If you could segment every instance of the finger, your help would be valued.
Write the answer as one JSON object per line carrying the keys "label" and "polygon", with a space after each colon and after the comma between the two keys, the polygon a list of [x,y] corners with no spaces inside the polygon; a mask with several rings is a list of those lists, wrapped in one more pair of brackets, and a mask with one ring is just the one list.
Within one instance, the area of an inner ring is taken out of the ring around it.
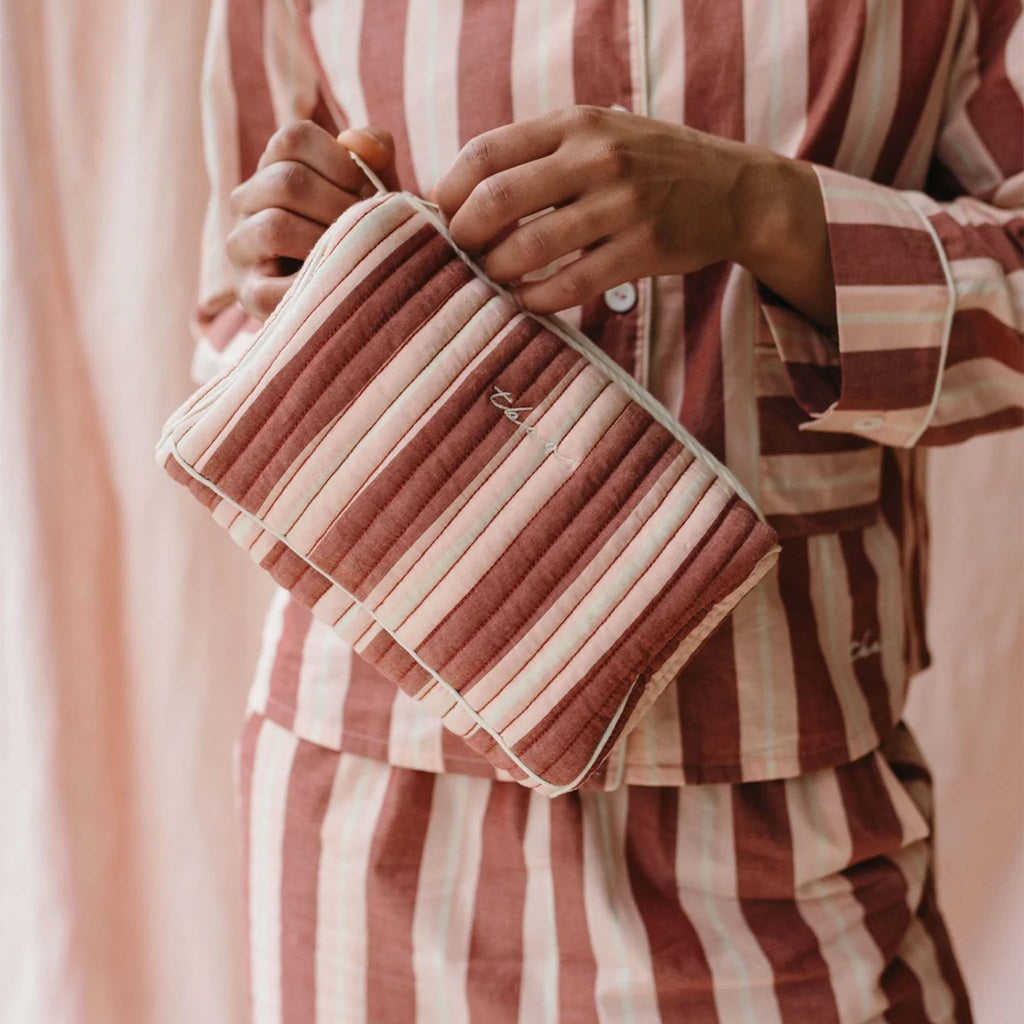
{"label": "finger", "polygon": [[226,250],[229,260],[238,266],[254,266],[267,260],[283,257],[304,260],[325,230],[322,225],[299,215],[277,208],[269,208],[261,211],[245,219],[229,234],[226,243]]}
{"label": "finger", "polygon": [[608,193],[600,193],[582,199],[521,224],[490,249],[483,261],[483,268],[492,279],[501,282],[511,281],[547,266],[557,259],[627,228],[630,222],[630,209]]}
{"label": "finger", "polygon": [[391,133],[383,129],[364,127],[356,129],[346,129],[338,135],[337,140],[347,149],[356,153],[372,169],[378,173],[386,187],[394,192],[401,189],[395,162],[395,147]]}
{"label": "finger", "polygon": [[636,276],[636,247],[618,236],[614,241],[604,243],[589,251],[548,278],[540,281],[525,283],[516,289],[517,297],[524,307],[538,313],[553,313],[579,305],[611,288],[623,283]]}
{"label": "finger", "polygon": [[282,209],[327,226],[359,198],[353,193],[341,189],[305,164],[290,160],[281,160],[268,165],[255,173],[251,178],[234,189],[231,195],[231,210],[237,216],[247,216],[272,207]]}
{"label": "finger", "polygon": [[260,170],[273,163],[280,161],[292,161],[304,164],[341,189],[356,194],[366,179],[350,158],[346,149],[339,145],[333,135],[311,121],[298,121],[281,128],[272,136],[258,164]]}
{"label": "finger", "polygon": [[269,276],[253,272],[245,275],[238,293],[239,302],[247,312],[261,321],[266,320],[280,302],[297,275],[293,274],[286,277]]}
{"label": "finger", "polygon": [[557,111],[542,116],[490,130],[475,137],[464,146],[449,169],[436,185],[437,201],[444,215],[452,217],[482,181],[500,171],[550,155],[558,148],[571,122],[571,112]]}
{"label": "finger", "polygon": [[573,198],[579,194],[582,179],[567,172],[564,159],[556,154],[491,175],[480,182],[450,220],[449,229],[457,244],[468,250],[478,250],[491,243],[502,230],[522,218]]}

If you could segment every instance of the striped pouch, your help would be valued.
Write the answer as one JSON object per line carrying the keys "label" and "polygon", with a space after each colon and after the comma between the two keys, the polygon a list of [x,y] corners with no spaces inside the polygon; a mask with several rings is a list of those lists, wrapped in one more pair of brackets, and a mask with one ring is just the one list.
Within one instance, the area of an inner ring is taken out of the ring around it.
{"label": "striped pouch", "polygon": [[455,247],[431,205],[402,192],[363,200],[324,233],[292,287],[247,350],[171,415],[158,446],[157,459],[276,580],[375,666],[511,777],[552,796],[574,789],[599,768],[707,636],[777,559],[776,539],[734,477],[691,438],[667,410],[582,334],[557,319],[528,314]]}

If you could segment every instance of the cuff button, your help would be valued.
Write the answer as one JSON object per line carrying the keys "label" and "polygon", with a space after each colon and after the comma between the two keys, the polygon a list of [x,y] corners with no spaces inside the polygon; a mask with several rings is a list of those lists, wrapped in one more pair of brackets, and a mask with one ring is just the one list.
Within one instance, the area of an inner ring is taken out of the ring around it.
{"label": "cuff button", "polygon": [[885,424],[885,417],[876,415],[862,418],[852,424],[854,430],[873,431],[882,428]]}

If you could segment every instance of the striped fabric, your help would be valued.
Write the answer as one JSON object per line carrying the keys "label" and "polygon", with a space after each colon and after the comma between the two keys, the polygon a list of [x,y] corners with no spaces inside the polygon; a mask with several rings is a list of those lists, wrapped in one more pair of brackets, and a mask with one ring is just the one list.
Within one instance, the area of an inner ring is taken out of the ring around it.
{"label": "striped fabric", "polygon": [[[224,250],[231,187],[250,175],[275,126],[308,117],[330,129],[370,123],[394,132],[403,187],[426,195],[466,141],[485,129],[576,103],[614,105],[812,161],[822,185],[836,282],[839,331],[831,337],[763,291],[741,267],[723,264],[684,276],[636,282],[638,303],[617,313],[599,298],[563,315],[651,393],[743,482],[783,541],[778,563],[671,681],[624,745],[623,781],[670,785],[777,778],[848,762],[877,747],[898,719],[910,677],[929,661],[923,632],[927,554],[924,449],[1022,423],[1022,216],[1024,20],[1016,0],[457,0],[214,0],[205,69],[206,153],[212,183],[197,317],[197,374],[209,375],[225,345],[243,349],[255,327],[234,302]],[[415,769],[493,774],[495,769],[297,604],[273,610],[252,705],[307,739]]]}
{"label": "striped fabric", "polygon": [[317,746],[259,714],[250,716],[238,746],[253,1024],[930,1024],[971,1024],[969,1004],[935,901],[930,840],[931,784],[919,752],[903,726],[890,734],[883,748],[850,764],[789,780],[681,787],[623,787],[613,792],[577,792],[552,800],[520,786],[461,775],[420,772]]}
{"label": "striped fabric", "polygon": [[584,336],[553,319],[527,315],[455,248],[430,208],[402,192],[357,203],[324,234],[288,295],[237,362],[172,415],[156,455],[174,477],[188,486],[255,561],[362,656],[504,772],[550,796],[578,787],[601,766],[696,649],[776,560],[776,535],[743,500],[730,473],[698,447],[662,407]]}

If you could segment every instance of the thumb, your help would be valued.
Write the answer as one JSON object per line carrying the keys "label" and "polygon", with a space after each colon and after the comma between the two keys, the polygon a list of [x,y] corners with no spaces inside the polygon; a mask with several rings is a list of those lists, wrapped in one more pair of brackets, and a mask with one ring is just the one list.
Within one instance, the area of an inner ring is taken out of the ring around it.
{"label": "thumb", "polygon": [[345,148],[355,153],[372,169],[377,172],[387,187],[392,190],[401,189],[395,165],[395,149],[392,135],[387,130],[367,127],[354,129],[346,129],[338,135],[338,140]]}

